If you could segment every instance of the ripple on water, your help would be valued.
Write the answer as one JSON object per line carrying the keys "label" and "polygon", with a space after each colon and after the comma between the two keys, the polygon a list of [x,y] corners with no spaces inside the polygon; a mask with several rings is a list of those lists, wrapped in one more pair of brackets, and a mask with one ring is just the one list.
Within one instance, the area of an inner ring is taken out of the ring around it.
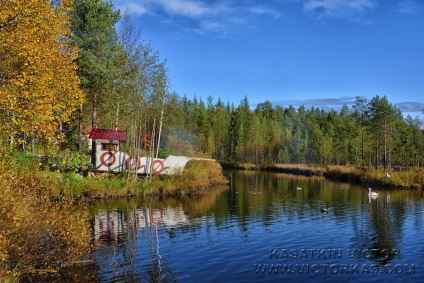
{"label": "ripple on water", "polygon": [[[100,213],[95,217],[94,226],[96,249],[92,255],[99,269],[99,276],[102,282],[165,282],[169,281],[192,282],[271,282],[288,280],[292,282],[325,282],[331,281],[356,282],[379,282],[386,280],[393,282],[413,282],[418,279],[415,275],[356,272],[351,270],[346,274],[333,274],[328,270],[323,272],[322,265],[336,264],[340,270],[341,265],[359,264],[369,266],[373,264],[413,264],[424,267],[424,248],[422,242],[424,206],[423,196],[417,194],[392,191],[389,200],[385,196],[370,201],[363,188],[326,181],[303,181],[280,175],[276,179],[274,174],[258,175],[247,174],[242,176],[233,176],[232,192],[225,192],[203,203],[186,201],[181,206],[177,201],[170,204],[163,202],[149,208],[141,201],[135,211],[111,210],[107,213]],[[261,269],[265,264],[277,266],[287,264],[300,268],[289,274]],[[318,257],[317,250],[342,250],[342,257]],[[382,249],[399,250],[399,255],[386,259]],[[315,255],[299,256],[302,250],[315,251]],[[311,270],[312,265],[320,265],[321,269],[316,273]],[[361,256],[348,254],[356,249],[363,252]],[[330,207],[329,213],[321,213],[321,207]],[[261,193],[250,194],[247,188]],[[298,183],[302,190],[294,190]],[[293,250],[298,256],[290,256]],[[371,249],[377,249],[372,253],[367,251]],[[256,183],[258,187],[250,186]],[[274,250],[278,256],[273,255]]]}

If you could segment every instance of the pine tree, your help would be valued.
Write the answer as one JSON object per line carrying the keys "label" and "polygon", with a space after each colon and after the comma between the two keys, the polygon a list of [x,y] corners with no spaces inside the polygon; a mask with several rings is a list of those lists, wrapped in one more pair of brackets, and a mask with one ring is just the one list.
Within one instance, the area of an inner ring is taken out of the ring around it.
{"label": "pine tree", "polygon": [[[79,75],[81,79],[81,85],[87,94],[87,103],[92,106],[86,105],[83,109],[91,109],[87,112],[91,114],[91,124],[94,129],[98,126],[98,110],[101,105],[107,101],[113,91],[113,84],[116,80],[115,63],[116,57],[120,50],[117,33],[115,29],[115,24],[119,21],[120,17],[119,11],[114,11],[112,2],[105,2],[101,0],[75,0],[75,9],[71,20],[72,26],[72,30],[74,35],[73,40],[79,51],[80,56],[77,61],[79,68]],[[93,139],[93,144],[92,163],[95,164],[95,143]]]}
{"label": "pine tree", "polygon": [[383,162],[384,170],[391,170],[391,163],[389,157],[391,153],[393,134],[393,125],[396,119],[396,110],[388,101],[386,95],[381,98],[378,96],[376,96],[370,100],[370,109],[371,123],[370,132],[374,138],[375,142],[375,164],[376,168],[378,168],[380,156],[380,146],[382,143],[383,151]]}

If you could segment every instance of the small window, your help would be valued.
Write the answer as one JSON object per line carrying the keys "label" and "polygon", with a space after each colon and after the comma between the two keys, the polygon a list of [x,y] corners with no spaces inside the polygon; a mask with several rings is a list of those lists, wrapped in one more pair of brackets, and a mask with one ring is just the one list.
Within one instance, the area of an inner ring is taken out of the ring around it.
{"label": "small window", "polygon": [[118,144],[108,143],[110,144],[102,143],[102,150],[105,151],[117,151],[119,150],[119,146]]}

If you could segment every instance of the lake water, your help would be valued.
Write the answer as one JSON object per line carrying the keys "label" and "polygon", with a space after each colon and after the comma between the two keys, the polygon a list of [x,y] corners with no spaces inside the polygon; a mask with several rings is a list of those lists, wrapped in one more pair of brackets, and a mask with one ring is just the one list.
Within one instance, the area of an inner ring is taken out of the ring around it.
{"label": "lake water", "polygon": [[[380,282],[385,279],[394,282],[416,282],[422,280],[424,273],[424,192],[372,189],[380,194],[375,198],[369,198],[367,188],[344,183],[329,181],[323,178],[297,176],[275,173],[233,171],[231,184],[226,188],[201,197],[180,200],[170,199],[126,199],[102,201],[92,205],[94,242],[95,250],[91,255],[99,282],[272,282],[286,280],[293,282],[341,282]],[[328,208],[329,212],[321,212],[321,208]]]}

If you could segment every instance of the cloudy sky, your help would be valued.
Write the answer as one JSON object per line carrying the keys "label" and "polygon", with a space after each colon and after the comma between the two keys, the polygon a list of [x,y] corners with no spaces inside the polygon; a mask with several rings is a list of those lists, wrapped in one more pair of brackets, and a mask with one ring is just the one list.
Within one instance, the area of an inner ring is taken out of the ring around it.
{"label": "cloudy sky", "polygon": [[238,105],[246,95],[251,105],[269,100],[275,105],[312,106],[338,109],[343,103],[350,105],[358,95],[369,99],[377,95],[386,97],[406,114],[423,116],[424,102],[424,0],[181,0],[113,0],[114,6],[122,11],[128,10],[136,26],[141,28],[143,39],[150,42],[163,60],[167,60],[171,85],[168,89],[191,98],[195,96],[206,101],[208,96]]}

